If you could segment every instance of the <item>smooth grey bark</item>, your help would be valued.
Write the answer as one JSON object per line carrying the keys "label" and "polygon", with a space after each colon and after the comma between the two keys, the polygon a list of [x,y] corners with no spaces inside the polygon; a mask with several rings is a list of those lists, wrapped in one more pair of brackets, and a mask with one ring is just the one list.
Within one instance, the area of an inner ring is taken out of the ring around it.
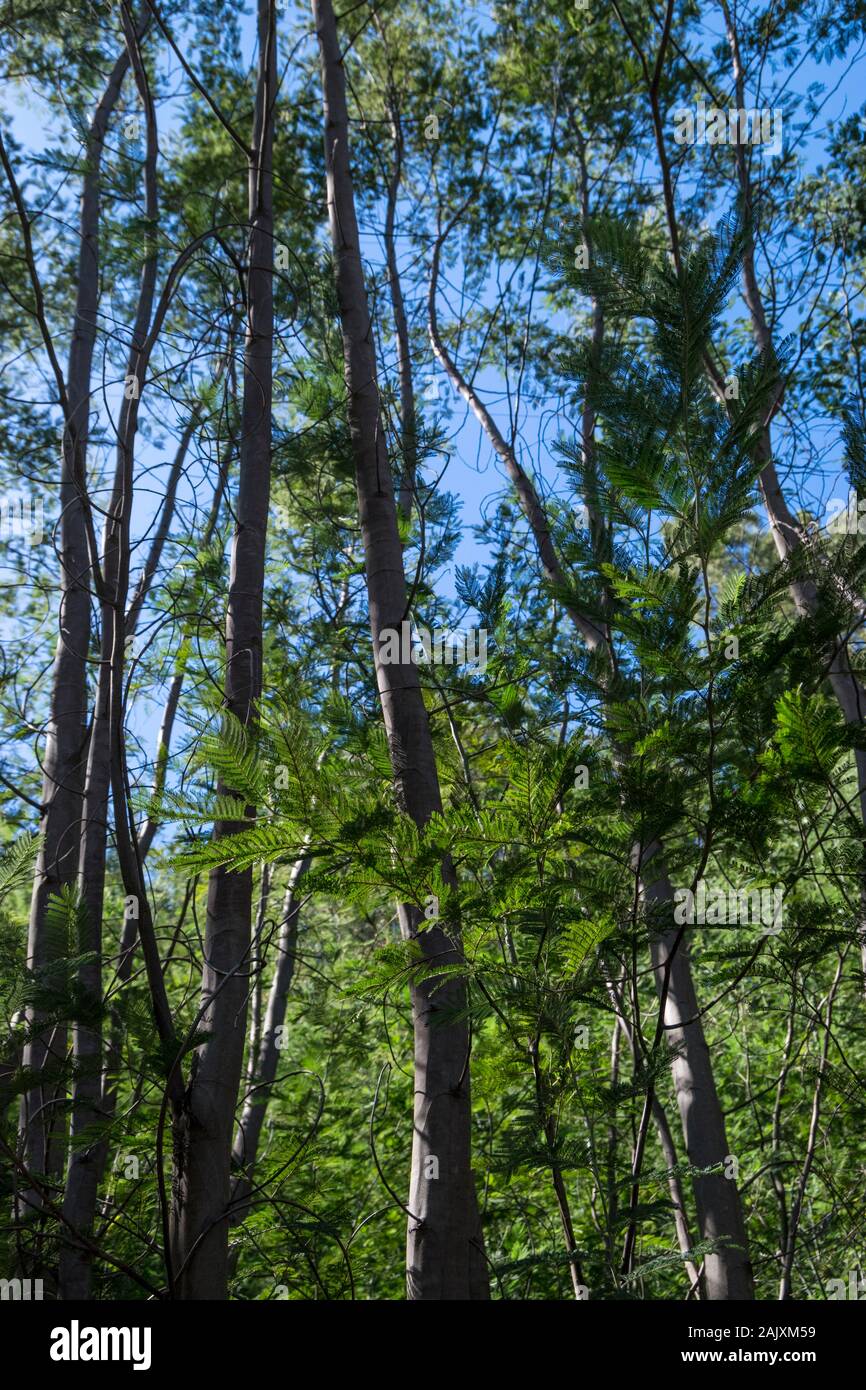
{"label": "smooth grey bark", "polygon": [[396,105],[389,102],[394,142],[394,165],[387,192],[384,236],[387,260],[389,289],[396,337],[400,408],[402,466],[400,492],[397,501],[399,514],[405,519],[409,518],[415,498],[418,460],[418,427],[409,333],[396,246],[396,210],[402,176],[403,156],[403,138],[401,121]]}
{"label": "smooth grey bark", "polygon": [[[398,630],[407,612],[407,594],[392,477],[381,417],[375,358],[350,169],[345,77],[331,0],[313,0],[312,9],[320,49],[328,207],[343,344],[348,418],[353,450],[375,669],[399,806],[421,827],[442,805],[429,721],[416,665],[390,664],[382,659],[383,634]],[[434,979],[412,988],[415,1049],[415,1095],[407,1241],[407,1295],[412,1300],[487,1299],[489,1289],[471,1161],[470,1038],[465,1022],[436,1027],[436,1014],[464,1008],[466,990],[463,982],[453,978],[437,989]],[[399,913],[403,937],[417,941],[428,962],[457,965],[463,960],[458,931],[436,922],[423,931],[421,910],[402,904]]]}
{"label": "smooth grey bark", "polygon": [[[391,126],[394,148],[392,169],[387,179],[384,236],[389,289],[397,349],[397,371],[399,388],[402,468],[397,504],[399,516],[405,521],[410,517],[415,496],[418,459],[418,421],[409,332],[396,243],[396,214],[402,179],[405,147],[397,94],[389,56],[386,106]],[[387,53],[387,34],[380,14],[374,10],[372,18]],[[380,157],[380,164],[384,171],[385,166]]]}
{"label": "smooth grey bark", "polygon": [[278,1030],[284,1025],[288,996],[294,979],[300,904],[298,889],[311,861],[303,856],[293,865],[285,892],[277,946],[277,957],[262,1026],[253,1044],[247,1090],[233,1146],[233,1163],[238,1172],[232,1191],[232,1224],[240,1223],[247,1209],[246,1200],[253,1185],[262,1130],[277,1075],[280,1054]]}
{"label": "smooth grey bark", "polygon": [[[140,400],[152,344],[149,335],[157,277],[157,249],[155,241],[145,251],[128,356],[122,406],[118,418],[114,478],[106,514],[101,555],[88,571],[100,599],[100,655],[83,796],[82,834],[78,870],[79,899],[83,906],[78,949],[90,956],[79,969],[77,980],[91,1012],[72,1026],[72,1057],[75,1063],[70,1124],[70,1152],[63,1201],[64,1223],[84,1240],[67,1239],[60,1251],[60,1296],[63,1301],[89,1299],[93,1256],[88,1243],[95,1221],[101,1133],[103,1126],[103,1030],[101,1026],[101,956],[103,952],[103,907],[108,829],[108,809],[115,762],[123,756],[124,710],[125,609],[129,588],[129,525],[132,511],[133,469]],[[150,224],[156,225],[158,210],[156,166],[158,154],[156,116],[139,45],[139,36],[127,7],[120,12],[128,57],[146,116],[145,205]],[[121,814],[115,802],[115,831]]]}
{"label": "smooth grey bark", "polygon": [[[117,58],[88,130],[79,214],[76,302],[66,377],[66,408],[62,447],[59,530],[61,574],[60,614],[43,769],[41,844],[35,871],[28,931],[27,966],[35,971],[51,963],[55,949],[46,929],[47,900],[77,879],[88,718],[87,664],[90,635],[89,552],[83,493],[88,443],[92,364],[98,311],[101,160],[107,128],[130,62],[126,50]],[[60,1097],[50,1075],[65,1059],[66,1029],[56,1028],[32,1035],[24,1046],[22,1066],[42,1076],[39,1086],[21,1096],[19,1150],[27,1170],[37,1176],[62,1171],[65,1144],[61,1126],[53,1125],[53,1109]],[[42,1204],[36,1190],[23,1192],[21,1217]],[[31,1029],[38,1028],[39,1015],[29,1010],[26,1021]]]}
{"label": "smooth grey bark", "polygon": [[[688,1221],[688,1216],[683,1188],[677,1169],[678,1155],[665,1108],[658,1095],[654,1094],[651,1101],[652,1115],[665,1164],[668,1170],[668,1188],[674,1211],[674,1221],[679,1248],[683,1256],[687,1256],[694,1244]],[[613,982],[608,979],[608,990],[615,1008],[617,1026],[624,1036],[634,1063],[640,1062],[640,1057],[634,1029],[626,1016],[625,1007],[619,990]],[[699,1282],[699,1271],[690,1257],[683,1260],[692,1287],[697,1287]],[[614,1054],[616,1050],[616,1032],[613,1044]]]}
{"label": "smooth grey bark", "polygon": [[[172,1251],[176,1297],[194,1300],[227,1298],[230,1167],[235,1111],[243,1065],[252,911],[252,873],[217,868],[210,872],[202,979],[202,1028],[210,1037],[196,1050],[182,1111],[175,1121],[172,1217]],[[274,316],[273,311],[273,248],[272,157],[277,80],[276,55],[276,0],[258,0],[257,28],[259,52],[253,136],[248,162],[249,225],[246,329],[236,533],[233,544],[226,624],[225,707],[244,726],[252,726],[262,687],[262,619],[266,540],[270,485]],[[238,827],[222,822],[215,827],[215,837],[229,833]]]}
{"label": "smooth grey bark", "polygon": [[267,861],[261,864],[258,900],[254,931],[254,951],[251,956],[250,967],[254,977],[250,1000],[250,1018],[249,1022],[246,1063],[243,1081],[244,1085],[244,1099],[248,1096],[250,1088],[254,1082],[256,1059],[262,1027],[261,1011],[263,992],[263,977],[264,961],[261,950],[272,884],[272,867]]}
{"label": "smooth grey bark", "polygon": [[[725,1123],[697,1001],[690,963],[688,942],[683,928],[670,927],[651,936],[651,955],[667,1040],[672,1052],[672,1071],[688,1161],[698,1169],[723,1164],[731,1157]],[[703,1257],[702,1296],[709,1300],[753,1300],[754,1284],[739,1190],[735,1178],[717,1172],[693,1176],[692,1182],[699,1227],[704,1241],[725,1241],[724,1247]],[[642,872],[644,897],[651,923],[655,909],[668,918],[675,895],[673,887],[660,861],[661,845],[647,851]]]}
{"label": "smooth grey bark", "polygon": [[[663,1022],[668,1043],[672,1049],[676,1095],[686,1148],[691,1162],[699,1162],[692,1154],[713,1155],[702,1159],[702,1165],[722,1162],[728,1155],[725,1123],[697,1005],[688,952],[679,933],[665,933],[652,943],[652,957],[657,983],[665,997]],[[450,357],[439,333],[436,304],[439,259],[448,227],[438,237],[434,247],[428,304],[429,335],[434,352],[457,390],[470,407],[504,463],[534,537],[543,569],[550,582],[561,587],[564,575],[544,507],[532,483],[478,395]],[[754,1297],[744,1225],[736,1181],[715,1175],[694,1178],[695,1198],[702,1239],[724,1238],[730,1243],[705,1263],[704,1296],[709,1299]],[[610,633],[569,604],[566,611],[591,650],[603,652],[611,667],[614,659]],[[654,883],[641,886],[646,903],[672,913],[675,898],[673,886],[660,868],[659,856]],[[651,854],[638,846],[635,851],[636,862],[647,863]],[[593,327],[601,332],[597,315]],[[661,855],[661,845],[653,852]]]}
{"label": "smooth grey bark", "polygon": [[[76,1019],[73,1026],[73,1075],[69,1159],[62,1211],[70,1232],[85,1238],[80,1242],[71,1235],[62,1245],[59,1264],[59,1290],[62,1301],[87,1299],[90,1295],[93,1253],[88,1244],[96,1212],[101,1131],[104,1118],[102,1106],[103,1041],[102,1032],[102,926],[112,765],[122,753],[125,620],[130,564],[130,522],[133,494],[134,454],[140,400],[149,354],[149,332],[155,295],[158,259],[155,241],[143,260],[135,319],[132,331],[123,401],[118,419],[116,461],[110,501],[106,512],[100,565],[90,571],[100,598],[101,633],[99,667],[86,770],[78,878],[82,910],[78,950],[90,957],[78,970],[78,983],[91,1011],[90,1017]],[[147,147],[144,166],[146,216],[155,227],[158,211],[156,172],[158,149],[156,119],[136,33],[128,9],[121,10],[128,56],[147,117]],[[115,805],[115,821],[121,812]]]}

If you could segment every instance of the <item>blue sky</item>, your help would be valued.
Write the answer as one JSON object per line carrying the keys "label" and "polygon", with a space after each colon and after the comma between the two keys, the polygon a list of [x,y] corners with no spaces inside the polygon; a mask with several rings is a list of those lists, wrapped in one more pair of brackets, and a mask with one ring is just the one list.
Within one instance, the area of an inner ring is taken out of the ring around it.
{"label": "blue sky", "polygon": [[[451,432],[451,455],[440,485],[460,497],[465,528],[457,556],[457,563],[485,562],[486,548],[473,533],[473,527],[482,522],[488,508],[506,487],[502,468],[471,414],[452,393],[441,372],[435,369],[431,353],[429,368],[418,373],[422,384],[431,376],[438,381]],[[862,58],[858,52],[829,70],[807,57],[784,76],[801,93],[818,81],[830,85],[831,91],[812,128],[799,131],[786,128],[785,142],[796,139],[804,174],[814,170],[824,157],[827,126],[861,107]],[[558,394],[523,408],[520,420],[521,462],[537,477],[541,490],[561,491],[563,484],[557,470],[553,448],[563,417],[563,402]],[[17,89],[7,101],[8,122],[26,152],[37,157],[59,126],[36,92]],[[138,530],[144,535],[157,505],[166,462],[171,455],[171,441],[167,438],[165,450],[143,449],[140,463],[152,473],[140,491],[136,515]],[[819,473],[810,482],[814,504],[845,494],[839,479],[839,453],[833,423],[818,423],[816,429],[826,431],[827,453]],[[507,435],[509,425],[502,376],[488,368],[475,381],[496,422]],[[135,730],[147,744],[153,736],[160,701],[142,702],[134,716]],[[169,144],[176,126],[177,108],[170,103],[160,108],[162,138]],[[370,260],[382,267],[381,248],[373,230],[364,231],[364,249]],[[252,64],[255,44],[254,25],[249,11],[241,29],[247,57]],[[719,39],[716,9],[710,9],[704,26],[707,45]],[[116,385],[105,394],[108,407],[115,410],[120,388]],[[453,576],[444,574],[440,586],[443,594],[453,594]],[[540,297],[536,305],[536,317],[550,321],[549,311]],[[174,91],[182,88],[176,65],[170,66]],[[194,501],[194,480],[183,499],[188,506]],[[487,303],[493,305],[495,288],[492,279],[487,291]],[[793,305],[789,317],[792,328],[798,311]],[[459,281],[460,267],[450,274]]]}

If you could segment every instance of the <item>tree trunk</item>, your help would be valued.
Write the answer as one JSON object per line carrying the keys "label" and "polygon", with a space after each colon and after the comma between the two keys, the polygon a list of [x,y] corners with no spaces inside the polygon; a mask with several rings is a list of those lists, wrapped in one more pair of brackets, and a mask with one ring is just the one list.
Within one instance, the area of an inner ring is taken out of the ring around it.
{"label": "tree trunk", "polygon": [[[106,130],[130,62],[126,51],[116,61],[92,121],[87,142],[79,221],[79,247],[75,313],[67,372],[68,411],[62,441],[60,508],[61,595],[59,624],[43,770],[41,844],[36,866],[30,911],[27,964],[31,971],[48,965],[54,956],[54,945],[47,937],[45,917],[48,898],[75,881],[78,869],[88,712],[87,666],[90,631],[90,596],[88,590],[88,543],[81,489],[86,470],[92,365],[98,308],[99,278],[100,168]],[[54,1126],[52,1109],[58,1098],[50,1075],[63,1064],[66,1049],[65,1030],[58,1027],[33,1035],[24,1046],[22,1066],[42,1076],[40,1086],[22,1095],[20,1117],[20,1151],[27,1170],[37,1175],[62,1172],[64,1153],[61,1125]],[[26,1218],[26,1208],[38,1208],[41,1200],[34,1190],[18,1195],[25,1208],[18,1214]],[[30,1029],[38,1025],[39,1017],[30,1010],[26,1018]]]}
{"label": "tree trunk", "polygon": [[[670,1128],[665,1107],[655,1093],[652,1099],[652,1115],[664,1161],[669,1173],[668,1188],[673,1209],[675,1229],[681,1254],[686,1256],[693,1246],[683,1188],[680,1177],[676,1170],[678,1162],[676,1147]],[[618,989],[609,979],[608,990],[617,1013],[617,1025],[624,1035],[634,1063],[639,1064],[640,1056],[634,1030],[626,1016],[624,1002]],[[698,1286],[698,1270],[690,1257],[683,1261],[691,1286]],[[614,1042],[614,1056],[616,1051],[616,1032]]]}
{"label": "tree trunk", "polygon": [[[441,807],[439,783],[427,713],[415,664],[390,664],[382,660],[383,634],[399,630],[407,610],[407,595],[392,478],[381,420],[374,348],[363,273],[349,159],[345,79],[331,0],[313,0],[312,8],[320,49],[325,122],[325,152],[328,204],[343,339],[348,418],[352,442],[376,674],[399,805],[420,827]],[[436,981],[428,981],[412,990],[415,1045],[415,1097],[407,1243],[407,1290],[410,1300],[486,1299],[489,1291],[471,1163],[470,1042],[466,1023],[436,1026],[437,1013],[464,1008],[465,984],[453,979],[433,993]],[[403,905],[399,910],[403,935],[418,942],[426,958],[446,965],[463,961],[458,934],[435,923],[422,931],[423,918],[416,908]]]}
{"label": "tree trunk", "polygon": [[403,153],[403,136],[399,113],[395,105],[390,109],[394,139],[394,166],[387,193],[385,227],[385,243],[387,259],[389,287],[396,339],[399,388],[402,464],[398,509],[404,521],[410,517],[416,494],[418,459],[418,429],[409,333],[399,266],[395,232],[396,210],[402,175]]}
{"label": "tree trunk", "polygon": [[303,858],[294,863],[285,894],[277,950],[277,959],[269,994],[263,1026],[251,1059],[249,1086],[234,1142],[233,1163],[239,1171],[232,1190],[232,1224],[239,1224],[248,1208],[244,1202],[253,1184],[261,1134],[277,1073],[281,1050],[278,1031],[284,1023],[288,996],[295,972],[299,909],[298,889],[311,860]]}
{"label": "tree trunk", "polygon": [[[227,1298],[230,1167],[235,1111],[243,1064],[252,910],[252,873],[212,870],[209,881],[202,989],[202,1029],[211,1036],[196,1052],[182,1113],[175,1125],[173,1216],[173,1257],[177,1296],[188,1300]],[[226,629],[225,706],[243,725],[252,726],[262,687],[262,619],[266,537],[270,486],[273,355],[273,264],[272,153],[276,91],[276,0],[258,0],[257,16],[259,55],[253,139],[249,163],[249,265],[247,283],[248,320],[245,346],[237,524],[233,545]],[[220,822],[215,828],[216,837],[230,833],[238,827]]]}
{"label": "tree trunk", "polygon": [[[96,1212],[102,1120],[102,926],[110,791],[113,765],[123,738],[123,691],[125,622],[130,560],[130,525],[133,494],[134,452],[140,400],[147,366],[147,345],[156,285],[158,257],[155,243],[149,247],[143,264],[122,404],[119,416],[115,474],[105,524],[100,572],[92,565],[92,578],[100,598],[102,628],[99,671],[87,762],[78,881],[83,912],[78,949],[90,957],[80,968],[77,979],[91,1016],[76,1020],[73,1027],[74,1072],[70,1129],[70,1155],[62,1212],[70,1230],[89,1241]],[[135,30],[127,12],[122,12],[129,59],[147,115],[147,151],[144,169],[146,210],[151,225],[155,225],[158,213],[156,174],[158,147],[155,116]],[[60,1297],[65,1301],[90,1297],[92,1250],[72,1237],[60,1251]]]}
{"label": "tree trunk", "polygon": [[[672,1070],[688,1161],[699,1168],[725,1163],[730,1157],[724,1115],[715,1082],[710,1055],[698,1009],[685,932],[672,927],[651,937],[651,954],[657,986],[663,1002],[663,1020],[668,1044],[673,1053]],[[693,1177],[695,1203],[702,1240],[724,1240],[725,1247],[704,1257],[702,1296],[709,1300],[753,1300],[754,1285],[740,1197],[735,1177],[718,1172]],[[644,895],[651,923],[654,910],[670,914],[675,898],[673,887],[661,866],[656,879],[645,883]],[[650,852],[644,862],[656,856]]]}

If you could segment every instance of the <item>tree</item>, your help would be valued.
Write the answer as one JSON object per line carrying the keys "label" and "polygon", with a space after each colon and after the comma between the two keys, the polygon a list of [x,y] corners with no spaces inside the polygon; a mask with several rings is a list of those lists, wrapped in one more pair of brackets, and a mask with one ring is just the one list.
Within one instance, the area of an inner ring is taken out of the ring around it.
{"label": "tree", "polygon": [[[382,424],[350,170],[345,85],[335,20],[329,0],[314,0],[313,11],[321,55],[329,218],[343,338],[347,408],[353,450],[376,675],[399,803],[420,827],[441,808],[436,762],[416,666],[403,655],[392,663],[387,644],[401,630],[408,604],[395,502]],[[471,1119],[469,1081],[469,1035],[466,1026],[453,1021],[444,1026],[437,1015],[462,1012],[464,988],[459,981],[441,982],[435,976],[412,988],[415,1038],[415,1101],[411,1174],[408,1205],[407,1288],[410,1299],[481,1298],[489,1297],[471,1163]],[[441,967],[460,963],[462,953],[455,923],[425,925],[425,915],[415,904],[403,903],[399,907],[402,935],[417,942],[427,960]],[[444,863],[443,882],[454,881],[451,866]]]}
{"label": "tree", "polygon": [[[242,1070],[252,906],[252,873],[230,873],[220,867],[212,870],[209,885],[200,1018],[209,1038],[198,1050],[181,1112],[176,1119],[173,1209],[173,1267],[179,1297],[196,1299],[225,1297],[229,1230],[230,1168],[235,1109]],[[257,11],[258,65],[253,133],[249,154],[249,231],[245,293],[247,312],[237,512],[226,623],[225,711],[243,728],[254,727],[262,685],[262,609],[271,461],[271,410],[274,338],[273,291],[274,238],[273,215],[273,142],[277,95],[276,0],[259,0]],[[215,836],[231,833],[233,821],[217,822]],[[220,793],[229,799],[233,789],[224,785]]]}

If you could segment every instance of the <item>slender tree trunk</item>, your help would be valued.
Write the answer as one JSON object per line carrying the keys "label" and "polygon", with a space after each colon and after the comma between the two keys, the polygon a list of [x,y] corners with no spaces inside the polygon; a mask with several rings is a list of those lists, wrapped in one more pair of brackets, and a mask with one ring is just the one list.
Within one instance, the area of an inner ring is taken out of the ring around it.
{"label": "slender tree trunk", "polygon": [[[382,659],[383,634],[398,630],[407,610],[407,595],[392,478],[382,426],[372,333],[363,273],[349,159],[345,78],[331,0],[313,0],[312,8],[320,48],[325,122],[325,152],[328,204],[343,341],[348,416],[352,442],[376,674],[399,804],[420,826],[442,806],[428,717],[415,664],[390,664]],[[465,984],[454,979],[434,991],[436,981],[428,981],[412,990],[415,1043],[415,1097],[407,1243],[407,1290],[410,1300],[486,1299],[489,1291],[471,1163],[470,1042],[466,1023],[437,1024],[437,1013],[463,1009]],[[457,933],[435,923],[423,931],[420,911],[404,905],[399,908],[403,936],[417,941],[428,960],[444,964],[460,963],[463,955]]]}
{"label": "slender tree trunk", "polygon": [[396,337],[400,406],[402,464],[398,511],[405,520],[409,518],[415,498],[418,460],[418,429],[409,333],[399,267],[395,231],[397,203],[402,175],[403,153],[403,136],[399,113],[395,104],[391,109],[392,128],[394,137],[394,166],[387,193],[385,227],[385,244],[387,260],[389,289]]}
{"label": "slender tree trunk", "polygon": [[[672,1067],[676,1097],[689,1162],[699,1168],[726,1163],[731,1156],[724,1117],[697,1003],[685,931],[672,927],[651,937],[651,955],[659,994],[663,1001],[663,1021],[668,1044],[672,1051]],[[702,1239],[725,1241],[725,1247],[704,1257],[702,1296],[709,1300],[746,1300],[754,1298],[754,1283],[737,1180],[721,1172],[693,1176],[695,1203]],[[660,864],[652,881],[645,881],[644,896],[651,925],[655,910],[669,915],[675,899],[673,887]],[[646,867],[655,854],[648,853],[644,861]]]}
{"label": "slender tree trunk", "polygon": [[[186,1300],[227,1298],[230,1165],[235,1112],[243,1064],[252,910],[252,873],[217,869],[210,873],[202,982],[203,1029],[211,1036],[196,1052],[182,1115],[175,1125],[173,1216],[173,1253],[177,1296]],[[248,322],[245,343],[239,488],[227,612],[225,702],[227,710],[244,725],[252,727],[262,687],[262,619],[266,537],[270,487],[273,356],[273,264],[272,152],[276,94],[276,0],[257,0],[259,58],[253,138],[249,164],[249,264],[247,290]],[[231,832],[236,826],[221,823],[214,828],[217,836]]]}
{"label": "slender tree trunk", "polygon": [[[70,1230],[85,1238],[83,1242],[68,1238],[60,1254],[60,1296],[64,1301],[89,1298],[93,1255],[88,1243],[96,1212],[103,1119],[102,1102],[103,1045],[102,1028],[102,927],[110,792],[113,765],[123,738],[123,692],[125,617],[129,579],[134,453],[140,399],[147,363],[146,348],[156,286],[158,257],[155,242],[144,259],[128,361],[124,398],[119,417],[115,476],[105,524],[101,573],[98,579],[102,627],[99,671],[87,763],[79,870],[79,893],[83,911],[78,950],[88,956],[77,977],[90,1017],[76,1019],[73,1029],[74,1074],[70,1128],[70,1155],[62,1212]],[[146,207],[149,220],[155,226],[158,213],[156,170],[158,147],[155,116],[136,34],[127,9],[122,14],[129,58],[147,114],[147,151],[144,170]]]}
{"label": "slender tree trunk", "polygon": [[[674,1222],[680,1251],[685,1256],[693,1247],[694,1242],[690,1231],[683,1187],[677,1171],[678,1155],[665,1108],[658,1095],[654,1093],[651,1104],[653,1121],[655,1125],[664,1161],[669,1172],[668,1188],[674,1211]],[[626,1039],[633,1061],[639,1062],[638,1050],[634,1030],[625,1015],[624,1005],[619,990],[609,981],[608,989],[617,1012],[617,1024]],[[698,1269],[689,1258],[684,1260],[685,1269],[692,1286],[698,1285]],[[616,1034],[613,1045],[616,1049]]]}
{"label": "slender tree trunk", "polygon": [[255,952],[250,959],[254,978],[251,994],[246,1066],[244,1076],[244,1099],[249,1093],[249,1089],[254,1083],[255,1061],[258,1051],[262,1026],[261,1009],[263,989],[263,976],[264,961],[260,951],[271,893],[272,871],[270,863],[264,861],[261,865],[259,891],[254,933]]}
{"label": "slender tree trunk", "polygon": [[[60,615],[43,770],[41,841],[31,900],[27,958],[28,969],[36,970],[50,963],[55,948],[46,931],[45,913],[49,897],[75,881],[78,869],[88,712],[87,667],[90,632],[90,596],[88,590],[88,543],[81,489],[86,470],[92,365],[98,308],[101,158],[108,124],[130,62],[126,51],[116,60],[89,129],[79,219],[79,246],[75,312],[67,373],[68,412],[62,440],[60,539],[61,575]],[[62,1171],[64,1152],[61,1126],[54,1124],[53,1108],[58,1098],[51,1076],[65,1060],[65,1029],[58,1027],[34,1034],[25,1045],[21,1065],[42,1077],[40,1085],[22,1096],[20,1120],[20,1150],[26,1169],[38,1176]],[[38,1208],[41,1200],[36,1191],[26,1191],[20,1216],[26,1217],[26,1207]],[[28,1011],[28,1027],[38,1027],[38,1016]]]}
{"label": "slender tree trunk", "polygon": [[310,858],[300,858],[293,866],[285,893],[277,950],[277,957],[262,1028],[252,1051],[248,1088],[234,1142],[233,1163],[239,1172],[232,1189],[232,1224],[239,1224],[249,1207],[244,1204],[253,1184],[262,1129],[277,1076],[281,1047],[280,1041],[289,992],[294,978],[300,901],[298,894],[299,886],[309,866]]}
{"label": "slender tree trunk", "polygon": [[[73,1078],[69,1160],[62,1213],[72,1229],[88,1239],[95,1214],[98,1177],[97,1162],[102,1116],[102,925],[109,801],[111,741],[111,668],[115,627],[106,604],[102,610],[103,628],[100,671],[90,744],[84,800],[83,835],[79,876],[80,899],[83,913],[76,950],[91,957],[78,969],[78,982],[92,1017],[77,1017],[73,1026],[73,1055],[75,1070]],[[65,1243],[60,1256],[60,1296],[64,1301],[89,1298],[92,1254],[85,1244]],[[106,554],[105,581],[112,583],[114,564]]]}
{"label": "slender tree trunk", "polygon": [[[388,86],[386,102],[393,138],[393,163],[387,184],[385,211],[384,237],[389,289],[396,341],[402,464],[397,506],[401,520],[409,520],[415,498],[418,457],[418,422],[409,332],[396,241],[396,216],[404,165],[404,141],[397,91],[394,84],[391,63],[388,55]],[[374,9],[372,17],[386,54],[388,50],[386,30],[379,12]]]}

